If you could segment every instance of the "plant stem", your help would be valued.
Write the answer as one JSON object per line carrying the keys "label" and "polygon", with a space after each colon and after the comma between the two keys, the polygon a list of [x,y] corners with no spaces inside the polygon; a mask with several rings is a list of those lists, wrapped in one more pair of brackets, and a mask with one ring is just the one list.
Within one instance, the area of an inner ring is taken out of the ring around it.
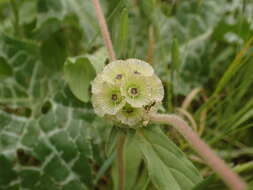
{"label": "plant stem", "polygon": [[15,23],[13,23],[15,30],[16,35],[18,35],[19,37],[20,33],[19,18],[19,13],[17,4],[16,0],[10,0],[11,7],[13,12],[14,17],[14,21],[13,22]]}
{"label": "plant stem", "polygon": [[252,161],[239,165],[238,165],[234,168],[234,172],[235,171],[239,173],[253,169],[253,161]]}
{"label": "plant stem", "polygon": [[230,169],[222,159],[217,156],[205,142],[201,140],[201,138],[190,128],[186,122],[179,117],[175,115],[159,114],[151,114],[150,117],[151,121],[164,123],[172,125],[188,142],[195,150],[206,162],[224,181],[232,190],[245,190],[247,186],[247,184],[236,174]]}
{"label": "plant stem", "polygon": [[148,63],[152,64],[153,62],[154,53],[155,45],[155,41],[154,30],[154,26],[152,25],[149,26],[149,30],[148,34],[149,32],[148,36],[149,34],[148,48],[147,59],[146,59]]}
{"label": "plant stem", "polygon": [[124,159],[124,148],[125,140],[125,136],[123,133],[119,138],[117,149],[117,158],[118,174],[119,179],[118,184],[118,190],[124,190],[125,184],[125,176]]}
{"label": "plant stem", "polygon": [[116,60],[116,58],[112,43],[108,29],[104,16],[103,12],[100,5],[99,0],[92,0],[96,13],[97,18],[99,23],[99,25],[103,38],[105,45],[107,49],[109,55],[110,61],[112,61]]}

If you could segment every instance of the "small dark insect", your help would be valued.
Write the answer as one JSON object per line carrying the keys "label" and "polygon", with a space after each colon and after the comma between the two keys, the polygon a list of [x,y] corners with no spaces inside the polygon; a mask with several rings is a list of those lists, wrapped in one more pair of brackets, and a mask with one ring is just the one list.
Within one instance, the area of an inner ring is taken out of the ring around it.
{"label": "small dark insect", "polygon": [[131,112],[132,114],[134,110],[132,108],[128,108],[127,110],[126,108],[126,113],[130,114]]}
{"label": "small dark insect", "polygon": [[109,64],[110,62],[108,58],[105,60],[105,65]]}
{"label": "small dark insect", "polygon": [[157,103],[155,101],[153,102],[148,105],[144,106],[144,108],[148,113],[152,107]]}
{"label": "small dark insect", "polygon": [[117,101],[117,99],[118,99],[116,94],[112,94],[111,100],[112,98],[113,101]]}
{"label": "small dark insect", "polygon": [[134,72],[134,74],[140,74],[140,71],[139,73],[136,69]]}
{"label": "small dark insect", "polygon": [[137,95],[138,93],[138,89],[136,88],[131,88],[131,92],[133,95]]}
{"label": "small dark insect", "polygon": [[27,153],[22,149],[17,149],[16,153],[18,162],[22,165],[25,166],[39,166],[41,163],[38,159],[31,155]]}
{"label": "small dark insect", "polygon": [[115,78],[119,80],[122,79],[122,74],[117,74]]}

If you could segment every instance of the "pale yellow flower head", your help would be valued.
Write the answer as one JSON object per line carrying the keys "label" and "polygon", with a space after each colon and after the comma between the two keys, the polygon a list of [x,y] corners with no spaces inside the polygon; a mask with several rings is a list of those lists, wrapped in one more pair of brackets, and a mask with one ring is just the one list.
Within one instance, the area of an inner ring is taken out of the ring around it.
{"label": "pale yellow flower head", "polygon": [[113,117],[115,121],[123,126],[128,126],[132,127],[141,126],[146,117],[144,119],[144,115],[157,109],[153,109],[156,105],[160,104],[164,95],[164,91],[161,80],[154,74],[154,71],[150,64],[140,60],[136,59],[128,59],[124,61],[120,60],[112,62],[105,66],[104,70],[98,75],[92,83],[92,103],[96,114],[100,115],[99,116],[108,118]]}

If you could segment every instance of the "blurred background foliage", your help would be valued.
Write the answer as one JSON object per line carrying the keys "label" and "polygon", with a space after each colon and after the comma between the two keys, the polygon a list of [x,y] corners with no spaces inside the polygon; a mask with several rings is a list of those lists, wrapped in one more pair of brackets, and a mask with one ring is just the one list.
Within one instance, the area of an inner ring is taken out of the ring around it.
{"label": "blurred background foliage", "polygon": [[[113,147],[114,139],[110,124],[96,117],[89,102],[84,103],[75,98],[63,80],[63,65],[68,57],[84,56],[92,61],[104,60],[96,70],[97,72],[107,61],[103,51],[103,44],[91,0],[0,0],[0,158],[0,189],[70,189],[111,189],[116,186],[116,166],[112,165],[115,155],[107,153]],[[182,115],[207,142],[239,173],[249,182],[253,183],[253,62],[252,54],[253,20],[253,2],[249,0],[115,0],[107,1],[101,0],[117,56],[122,59],[133,57],[146,60],[152,64],[165,86],[166,94],[163,104],[162,112],[176,112]],[[126,189],[136,190],[155,189],[148,177],[140,156],[132,149],[126,148],[127,153],[126,163],[130,169],[126,171],[129,177]],[[175,141],[200,170],[203,176],[210,176],[194,189],[227,189],[182,139],[172,129],[168,128],[164,131]],[[71,156],[78,160],[72,168],[65,164]],[[65,151],[72,148],[78,152],[67,152],[66,159],[62,154],[61,150]],[[56,166],[66,168],[61,171],[53,173]],[[72,136],[68,142],[63,143],[68,135]],[[40,172],[41,183],[37,184],[39,174],[35,172]],[[53,172],[52,176],[46,176],[45,172]],[[41,168],[37,170],[33,167],[42,164]],[[52,160],[47,160],[47,155],[51,155]],[[70,175],[65,181],[65,173]],[[72,180],[77,175],[79,180]],[[132,161],[133,156],[137,162]],[[33,134],[37,139],[28,134]],[[33,177],[31,181],[26,179]]]}

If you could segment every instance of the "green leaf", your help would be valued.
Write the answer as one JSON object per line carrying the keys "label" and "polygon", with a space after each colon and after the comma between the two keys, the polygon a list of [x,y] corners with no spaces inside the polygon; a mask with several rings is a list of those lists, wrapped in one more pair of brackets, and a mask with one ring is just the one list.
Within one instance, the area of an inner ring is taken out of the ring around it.
{"label": "green leaf", "polygon": [[51,34],[50,38],[42,42],[41,48],[40,51],[40,55],[43,62],[43,64],[49,68],[49,71],[61,71],[62,68],[67,54],[65,45],[64,36],[59,32],[52,35]]}
{"label": "green leaf", "polygon": [[106,151],[106,155],[109,156],[115,152],[116,150],[117,142],[119,138],[120,135],[122,135],[122,132],[120,128],[116,127],[111,127],[109,134],[106,140],[105,151]]}
{"label": "green leaf", "polygon": [[197,184],[202,180],[202,178],[199,173],[193,165],[177,147],[173,142],[168,139],[160,130],[153,128],[142,128],[137,133],[137,145],[145,158],[148,169],[149,175],[152,181],[156,187],[160,190],[189,190]]}
{"label": "green leaf", "polygon": [[62,2],[59,0],[38,0],[37,7],[38,11],[41,12],[47,12],[51,10],[56,11],[61,11],[62,9]]}
{"label": "green leaf", "polygon": [[60,20],[59,19],[54,17],[50,17],[45,21],[38,27],[33,31],[34,35],[34,38],[38,40],[48,40],[53,34],[59,30],[60,30],[61,24]]}
{"label": "green leaf", "polygon": [[150,178],[149,178],[147,169],[144,169],[139,175],[135,185],[134,186],[133,190],[147,190],[150,183]]}
{"label": "green leaf", "polygon": [[120,25],[119,28],[119,32],[117,42],[117,46],[118,54],[121,55],[125,55],[126,52],[124,51],[127,49],[128,39],[128,10],[126,7],[122,12],[120,16],[120,22],[119,20]]}
{"label": "green leaf", "polygon": [[[142,155],[135,143],[135,140],[132,140],[131,134],[129,134],[126,140],[126,143],[124,147],[124,157],[125,177],[125,185],[124,189],[126,190],[130,190],[134,189],[136,180],[137,180],[138,174],[138,170],[140,166],[142,158]],[[117,189],[118,187],[118,168],[117,163],[115,163],[113,169],[112,173],[113,175],[114,189]]]}
{"label": "green leaf", "polygon": [[90,86],[90,82],[94,79],[96,75],[96,71],[91,63],[88,58],[84,57],[77,57],[75,58],[68,58],[64,66],[64,77],[74,95],[80,100],[84,102],[88,102],[90,99],[90,94],[89,90]]}
{"label": "green leaf", "polygon": [[221,20],[214,29],[212,36],[213,40],[217,40],[220,41],[224,40],[225,36],[229,33],[231,34],[238,35],[239,39],[242,39],[246,42],[253,33],[253,31],[250,25],[251,25],[249,21],[248,22],[246,18],[239,18],[241,19],[236,19],[235,22],[231,23],[230,23],[224,19]]}
{"label": "green leaf", "polygon": [[29,119],[10,115],[0,111],[0,164],[1,168],[0,173],[0,189],[10,189],[17,185],[19,186],[19,189],[58,189],[61,185],[61,189],[87,190],[92,188],[92,172],[89,162],[92,158],[91,147],[89,139],[89,124],[86,119],[90,117],[86,112],[75,110],[70,107],[63,106],[51,101],[52,109],[47,113],[36,119]]}
{"label": "green leaf", "polygon": [[98,73],[102,71],[105,65],[106,61],[108,58],[107,50],[105,48],[101,48],[99,49],[95,52],[92,54],[86,54],[85,57],[87,57],[95,69],[96,71],[96,73]]}
{"label": "green leaf", "polygon": [[234,60],[226,71],[225,73],[219,82],[217,86],[213,95],[217,95],[226,85],[229,81],[240,68],[241,67],[245,64],[247,64],[247,62],[243,61],[243,59],[248,50],[252,45],[253,41],[253,37],[251,37],[245,44],[242,50],[239,52]]}
{"label": "green leaf", "polygon": [[[219,176],[215,173],[211,175],[210,175],[207,177],[193,188],[192,190],[227,190],[228,188],[227,186]],[[234,172],[238,174],[240,176],[248,183],[250,183],[252,180],[249,174],[252,173],[253,166],[253,162],[245,162],[247,163],[239,164],[232,168]]]}
{"label": "green leaf", "polygon": [[113,152],[105,161],[99,170],[96,177],[94,181],[94,184],[97,184],[99,180],[111,166],[113,162],[114,161],[116,156],[116,152]]}
{"label": "green leaf", "polygon": [[[138,170],[140,166],[142,158],[141,152],[135,144],[134,140],[133,142],[129,142],[125,151],[125,165],[126,179],[125,189],[127,190],[131,190],[134,188],[136,180],[138,176]],[[134,163],[133,161],[134,159]]]}
{"label": "green leaf", "polygon": [[153,16],[155,8],[156,0],[141,0],[140,3],[140,8],[143,15],[144,16],[148,18],[150,22],[151,21],[152,21]]}
{"label": "green leaf", "polygon": [[170,17],[172,16],[174,10],[173,10],[175,6],[175,3],[172,3],[172,4],[168,2],[164,1],[165,2],[161,2],[161,10],[162,12],[165,16]]}
{"label": "green leaf", "polygon": [[0,57],[0,79],[4,79],[9,77],[12,76],[13,73],[12,68],[7,62],[7,61],[4,57]]}
{"label": "green leaf", "polygon": [[20,106],[21,105],[32,109],[40,105],[37,104],[44,101],[43,99],[51,94],[54,86],[56,87],[60,80],[55,81],[56,75],[50,75],[46,70],[44,65],[40,60],[39,52],[39,48],[36,44],[26,41],[13,38],[4,34],[0,34],[0,50],[4,57],[7,63],[12,69],[12,76],[6,80],[1,81],[0,86],[0,103],[8,104],[12,107]]}
{"label": "green leaf", "polygon": [[172,44],[171,54],[172,56],[172,70],[174,71],[178,71],[178,69],[179,69],[181,65],[180,50],[177,38],[174,38]]}
{"label": "green leaf", "polygon": [[208,177],[195,186],[192,190],[212,190],[214,189],[219,190],[223,190],[227,189],[226,185],[218,178],[216,174],[215,174],[208,176]]}

